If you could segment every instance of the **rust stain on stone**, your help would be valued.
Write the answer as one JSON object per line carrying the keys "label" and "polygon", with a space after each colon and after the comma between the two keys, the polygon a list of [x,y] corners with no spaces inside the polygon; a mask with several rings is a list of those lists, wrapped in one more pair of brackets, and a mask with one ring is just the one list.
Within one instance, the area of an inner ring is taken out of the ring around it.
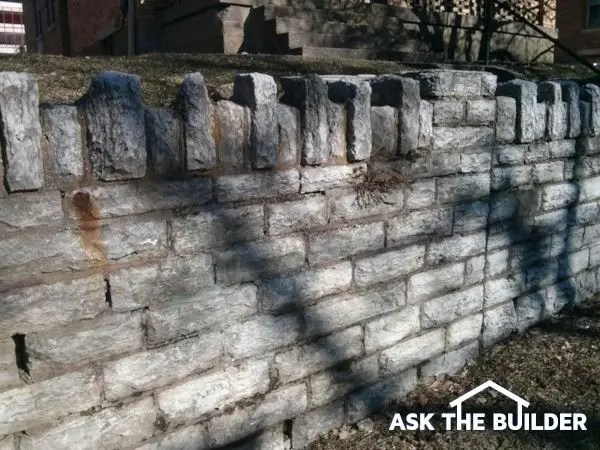
{"label": "rust stain on stone", "polygon": [[80,191],[72,195],[71,204],[73,209],[79,221],[81,242],[84,249],[89,257],[96,260],[103,261],[107,261],[107,253],[103,243],[99,220],[101,216],[99,208],[97,204],[89,194],[88,192]]}

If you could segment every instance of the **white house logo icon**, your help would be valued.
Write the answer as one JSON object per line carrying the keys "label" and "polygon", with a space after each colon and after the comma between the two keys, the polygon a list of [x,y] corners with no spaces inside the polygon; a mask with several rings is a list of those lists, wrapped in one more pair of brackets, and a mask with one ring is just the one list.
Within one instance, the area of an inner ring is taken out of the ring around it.
{"label": "white house logo icon", "polygon": [[[585,424],[587,420],[585,414],[577,413],[561,413],[557,414],[549,413],[540,414],[534,413],[527,413],[522,410],[530,406],[530,402],[489,380],[450,402],[449,406],[457,411],[440,414],[447,431],[455,430],[476,431],[486,430],[486,424],[489,425],[491,420],[493,431],[509,430],[514,431],[524,430],[529,431],[550,431],[554,430],[569,431],[587,431]],[[488,389],[492,389],[517,403],[516,413],[489,413],[463,413],[463,402]],[[404,416],[396,412],[389,429],[393,431],[397,428],[401,430],[435,430],[431,422],[435,419],[435,413],[410,413]]]}

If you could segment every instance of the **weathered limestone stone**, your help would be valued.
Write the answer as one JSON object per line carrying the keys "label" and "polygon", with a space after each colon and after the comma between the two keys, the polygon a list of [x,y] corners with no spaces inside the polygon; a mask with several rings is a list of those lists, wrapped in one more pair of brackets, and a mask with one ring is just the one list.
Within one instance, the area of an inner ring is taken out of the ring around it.
{"label": "weathered limestone stone", "polygon": [[465,119],[465,102],[462,100],[437,100],[432,102],[434,108],[433,121],[433,125],[438,126],[448,126],[450,127],[457,126],[463,123]]}
{"label": "weathered limestone stone", "polygon": [[329,94],[329,98],[336,103],[345,103],[347,111],[347,138],[348,150],[347,155],[349,161],[354,162],[361,161],[369,159],[372,149],[371,106],[371,86],[368,81],[348,77],[335,82],[330,83],[328,87]]}
{"label": "weathered limestone stone", "polygon": [[305,249],[304,240],[295,234],[285,237],[250,243],[223,250],[215,255],[216,265],[216,274],[218,283],[230,284],[253,280],[265,275],[294,269],[303,266],[305,258]]}
{"label": "weathered limestone stone", "polygon": [[75,415],[63,421],[58,425],[50,429],[28,430],[27,437],[23,439],[21,445],[24,450],[41,450],[49,448],[77,448],[83,450],[95,450],[101,448],[122,448],[129,447],[151,437],[154,433],[157,413],[152,398],[146,398],[137,402],[115,408],[107,408],[90,415]]}
{"label": "weathered limestone stone", "polygon": [[488,126],[494,123],[496,119],[496,100],[471,100],[467,101],[467,116],[466,114],[467,125],[474,126]]}
{"label": "weathered limestone stone", "polygon": [[406,209],[414,209],[425,208],[432,205],[435,200],[435,180],[431,179],[414,182],[409,186],[406,192]]}
{"label": "weathered limestone stone", "polygon": [[560,84],[556,82],[547,82],[541,82],[538,86],[538,101],[547,102],[548,110],[546,136],[551,140],[560,140],[566,137],[568,130],[568,119],[566,106],[563,102],[562,95],[562,89]]}
{"label": "weathered limestone stone", "polygon": [[[454,97],[458,98],[473,97],[478,97],[482,95],[483,76],[484,72],[451,70],[432,70],[406,74],[409,76],[416,78],[420,81],[420,90],[422,98],[437,98]],[[490,91],[493,86],[493,80],[495,76],[491,74],[486,74],[485,81],[485,91],[488,96]]]}
{"label": "weathered limestone stone", "polygon": [[409,281],[407,293],[407,303],[417,303],[429,297],[437,295],[459,287],[463,284],[464,278],[464,263],[457,263],[450,266],[421,273],[412,276]]}
{"label": "weathered limestone stone", "polygon": [[566,102],[568,127],[567,136],[569,138],[575,138],[579,136],[581,132],[581,119],[579,105],[580,91],[579,86],[576,82],[568,81],[561,81],[560,83],[562,91],[562,97],[564,102]]}
{"label": "weathered limestone stone", "polygon": [[[232,448],[226,445],[248,436],[301,414],[306,410],[308,395],[306,385],[302,383],[283,387],[272,391],[265,395],[262,400],[237,408],[231,413],[212,418],[208,424],[209,442],[211,448]],[[267,432],[249,442],[247,446],[236,447],[235,450],[281,450],[286,448],[283,444],[283,433],[281,428],[274,428],[278,430],[275,435]]]}
{"label": "weathered limestone stone", "polygon": [[432,328],[447,324],[457,319],[475,312],[481,310],[483,306],[483,285],[478,285],[467,290],[456,293],[446,295],[424,303],[422,309],[422,317],[421,319],[423,328]]}
{"label": "weathered limestone stone", "polygon": [[250,134],[252,119],[252,114],[250,109],[227,100],[223,100],[216,103],[214,107],[214,112],[216,121],[215,126],[217,130],[216,136],[218,157],[219,165],[226,169],[240,169],[244,167],[245,157],[247,155],[250,142]]}
{"label": "weathered limestone stone", "polygon": [[455,235],[431,243],[426,262],[433,265],[459,260],[468,256],[472,256],[485,251],[486,241],[486,235],[484,231],[478,233],[465,236]]}
{"label": "weathered limestone stone", "polygon": [[352,279],[352,265],[348,262],[343,262],[337,265],[314,269],[295,275],[264,280],[259,287],[258,295],[262,310],[276,312],[289,308],[302,306],[322,297],[343,292],[349,289]]}
{"label": "weathered limestone stone", "polygon": [[387,378],[353,394],[347,399],[347,422],[354,423],[366,417],[392,402],[397,401],[404,401],[409,393],[414,390],[417,385],[417,373],[416,369],[411,369],[399,374],[395,374],[393,377]]}
{"label": "weathered limestone stone", "polygon": [[310,411],[294,419],[292,427],[292,448],[301,450],[307,447],[321,435],[325,435],[331,430],[342,425],[344,418],[344,402],[340,400],[332,404],[321,407]]}
{"label": "weathered limestone stone", "polygon": [[216,186],[216,194],[218,202],[227,202],[253,200],[253,199],[274,197],[298,193],[300,186],[300,177],[297,169],[286,170],[286,171],[240,174],[218,176]]}
{"label": "weathered limestone stone", "polygon": [[451,375],[456,373],[469,361],[476,358],[479,354],[479,344],[475,342],[455,350],[445,353],[438,357],[433,359],[421,367],[421,375],[425,380],[432,377],[437,378],[446,375]]}
{"label": "weathered limestone stone", "polygon": [[[0,392],[4,391],[10,388],[18,386],[22,383],[20,379],[16,360],[15,343],[10,338],[6,338],[0,341]],[[1,444],[0,449],[2,449]]]}
{"label": "weathered limestone stone", "polygon": [[178,423],[194,419],[201,415],[260,393],[265,393],[269,386],[269,365],[267,360],[255,360],[244,363],[238,367],[230,367],[224,370],[214,371],[170,388],[161,392],[157,396],[158,405],[170,422]]}
{"label": "weathered limestone stone", "polygon": [[146,140],[144,110],[140,78],[134,75],[130,75],[118,72],[105,72],[94,77],[88,91],[82,100],[86,112],[88,141],[92,169],[97,179],[108,181],[141,178],[146,175]]}
{"label": "weathered limestone stone", "polygon": [[580,136],[585,137],[589,136],[593,136],[591,125],[591,120],[592,108],[591,103],[583,101],[579,101],[579,105],[582,127]]}
{"label": "weathered limestone stone", "polygon": [[398,154],[405,155],[409,152],[418,148],[419,141],[420,121],[420,103],[421,97],[419,91],[419,82],[416,80],[395,76],[383,76],[371,80],[372,92],[372,102],[373,106],[391,106],[398,109],[399,118],[398,122],[399,130]]}
{"label": "weathered limestone stone", "polygon": [[84,366],[93,361],[97,361],[124,353],[132,352],[141,349],[144,344],[144,333],[142,327],[142,314],[138,312],[103,316],[93,321],[86,321],[78,322],[68,328],[37,333],[27,334],[25,340],[29,362],[28,366],[30,375],[34,381],[51,378],[65,372],[72,367]]}
{"label": "weathered limestone stone", "polygon": [[234,95],[234,83],[226,83],[215,88],[215,92],[217,96],[217,100],[231,100]]}
{"label": "weathered limestone stone", "polygon": [[147,141],[147,145],[150,161],[151,168],[154,173],[160,176],[165,176],[174,174],[182,170],[182,126],[180,118],[173,112],[167,110],[151,108],[145,108],[145,121]]}
{"label": "weathered limestone stone", "polygon": [[285,77],[281,81],[284,90],[283,103],[300,108],[302,121],[302,140],[304,144],[302,152],[302,165],[318,165],[326,163],[329,156],[327,142],[329,133],[328,120],[328,101],[327,86],[324,80],[317,75],[311,74],[306,77]]}
{"label": "weathered limestone stone", "polygon": [[395,156],[398,148],[398,112],[396,108],[389,106],[375,106],[371,108],[372,141],[373,147],[372,153],[374,158],[385,159],[389,159]]}
{"label": "weathered limestone stone", "polygon": [[515,331],[517,330],[517,318],[513,301],[496,308],[484,312],[483,331],[483,346],[488,347],[502,339],[507,337]]}
{"label": "weathered limestone stone", "polygon": [[167,237],[166,232],[166,221],[160,220],[150,220],[139,222],[120,224],[115,223],[103,228],[102,232],[103,240],[101,244],[104,248],[105,254],[101,254],[98,250],[91,247],[86,250],[88,254],[97,259],[101,259],[104,257],[108,259],[126,261],[129,259],[140,257],[156,257],[163,256],[166,252]]}
{"label": "weathered limestone stone", "polygon": [[515,141],[516,137],[517,103],[514,98],[506,97],[497,97],[496,139],[497,143],[511,143]]}
{"label": "weathered limestone stone", "polygon": [[105,295],[105,284],[101,275],[67,282],[61,282],[15,290],[3,295],[2,312],[0,319],[0,336],[7,337],[17,333],[25,334],[32,331],[40,331],[52,328],[63,326],[75,321],[94,318],[107,309]]}
{"label": "weathered limestone stone", "polygon": [[494,97],[497,87],[497,75],[491,73],[485,72],[481,72],[481,95],[485,97]]}
{"label": "weathered limestone stone", "polygon": [[546,103],[538,103],[536,109],[536,118],[534,130],[534,140],[540,140],[544,139],[546,133],[546,129],[548,117],[548,107]]}
{"label": "weathered limestone stone", "polygon": [[249,107],[252,112],[252,118],[250,136],[250,163],[254,169],[274,167],[277,161],[277,153],[279,138],[277,133],[278,125],[276,116],[277,102],[277,86],[272,76],[251,72],[250,74],[241,74],[236,77],[234,85],[234,98],[237,102]]}
{"label": "weathered limestone stone", "polygon": [[8,436],[0,437],[0,450],[18,450],[17,444],[16,435],[10,435]]}
{"label": "weathered limestone stone", "polygon": [[385,350],[381,354],[380,362],[383,373],[391,375],[407,369],[420,363],[438,354],[443,352],[445,346],[444,333],[444,329],[437,329],[407,340]]}
{"label": "weathered limestone stone", "polygon": [[61,221],[63,217],[61,198],[60,192],[47,192],[36,194],[13,194],[6,198],[0,198],[0,209],[2,216],[0,219],[0,230],[6,228],[8,231],[49,224],[55,224]]}
{"label": "weathered limestone stone", "polygon": [[0,436],[51,423],[55,419],[69,414],[83,411],[97,405],[101,402],[101,384],[94,369],[86,369],[85,371],[71,373],[45,381],[17,388],[0,393]]}
{"label": "weathered limestone stone", "polygon": [[347,119],[346,105],[328,101],[328,118],[329,136],[328,140],[329,154],[329,159],[333,161],[346,162],[347,160],[347,132],[348,128]]}
{"label": "weathered limestone stone", "polygon": [[274,204],[267,204],[265,210],[267,217],[268,235],[276,235],[299,230],[304,230],[319,226],[323,226],[327,224],[327,201],[324,195],[317,195],[313,196],[307,196],[302,200],[285,202]]}
{"label": "weathered limestone stone", "polygon": [[513,80],[508,82],[499,84],[496,93],[500,96],[511,97],[515,99],[517,104],[517,118],[516,125],[517,142],[522,143],[532,142],[535,138],[535,130],[538,119],[537,114],[537,85],[532,82],[521,80]]}
{"label": "weathered limestone stone", "polygon": [[420,101],[419,128],[418,147],[423,149],[427,149],[431,148],[433,136],[433,107],[432,103],[424,100]]}
{"label": "weathered limestone stone", "polygon": [[147,442],[134,450],[196,450],[202,446],[206,439],[206,434],[205,427],[201,425],[196,425],[188,427],[181,428],[171,433],[164,435],[160,435],[159,439],[152,442],[144,441]]}
{"label": "weathered limestone stone", "polygon": [[135,354],[113,361],[104,364],[103,371],[106,399],[111,400],[132,396],[130,395],[173,383],[199,372],[214,367],[222,351],[222,335],[218,333],[204,333],[198,337],[184,340],[170,346]]}
{"label": "weathered limestone stone", "polygon": [[377,250],[384,247],[385,237],[384,230],[382,222],[363,225],[357,225],[321,233],[311,234],[309,238],[309,254],[308,256],[310,264],[318,264],[335,260],[369,251]]}
{"label": "weathered limestone stone", "polygon": [[358,286],[365,286],[379,282],[387,281],[407,274],[421,267],[423,263],[425,254],[425,246],[417,246],[408,247],[400,250],[391,251],[375,256],[356,261],[355,270],[355,281]]}
{"label": "weathered limestone stone", "polygon": [[151,307],[147,317],[148,341],[152,345],[196,332],[200,330],[214,326],[222,326],[238,319],[248,316],[257,312],[256,287],[252,285],[244,285],[236,287],[203,289],[185,298]]}
{"label": "weathered limestone stone", "polygon": [[278,372],[279,380],[282,384],[297,380],[335,365],[340,362],[359,356],[362,352],[362,330],[360,326],[355,326],[328,336],[309,344],[295,347],[290,350],[280,352],[275,355],[275,366]]}
{"label": "weathered limestone stone", "polygon": [[92,220],[146,213],[152,211],[164,209],[174,209],[205,204],[212,200],[212,182],[210,178],[195,178],[183,181],[173,181],[136,184],[108,184],[92,187],[87,187],[73,191],[69,197],[70,217],[74,219],[85,220]]}
{"label": "weathered limestone stone", "polygon": [[278,166],[283,167],[291,167],[299,164],[302,144],[301,141],[301,128],[300,111],[294,107],[280,103],[278,103],[276,111],[278,124],[279,146],[279,153],[277,159]]}
{"label": "weathered limestone stone", "polygon": [[0,72],[0,132],[3,142],[4,178],[10,192],[40,189],[44,184],[43,166],[40,140],[41,136],[41,127],[39,117],[38,92],[38,86],[33,75],[13,72]]}
{"label": "weathered limestone stone", "polygon": [[404,206],[404,192],[401,187],[395,186],[385,193],[376,201],[371,201],[368,197],[362,196],[355,191],[350,191],[345,195],[341,192],[334,197],[330,197],[329,202],[329,221],[343,222],[366,217],[390,214],[394,214],[402,210]]}
{"label": "weathered limestone stone", "polygon": [[79,177],[83,175],[84,171],[83,156],[82,157],[83,145],[83,139],[81,126],[78,119],[77,106],[59,105],[41,108],[41,116],[43,128],[43,133],[48,143],[49,160],[52,172],[59,176],[74,176]]}
{"label": "weathered limestone stone", "polygon": [[449,349],[458,347],[468,342],[478,338],[481,333],[483,320],[483,313],[478,313],[473,315],[462,318],[452,323],[447,327],[446,340],[446,348]]}
{"label": "weathered limestone stone", "polygon": [[590,136],[596,136],[600,135],[600,87],[593,84],[586,84],[581,88],[580,95],[581,100],[590,104],[589,126]]}
{"label": "weathered limestone stone", "polygon": [[433,146],[434,150],[439,150],[462,149],[474,147],[487,147],[492,145],[494,141],[494,129],[487,127],[462,127],[458,128],[440,127],[433,128]]}
{"label": "weathered limestone stone", "polygon": [[452,224],[453,212],[452,208],[441,208],[437,209],[421,210],[411,212],[404,216],[391,219],[388,222],[387,239],[389,247],[400,245],[427,237],[433,235],[450,235],[452,228]]}
{"label": "weathered limestone stone", "polygon": [[264,205],[250,205],[237,208],[222,208],[183,217],[173,219],[171,228],[172,232],[173,248],[177,254],[193,254],[200,250],[240,242],[259,239],[264,236]]}
{"label": "weathered limestone stone", "polygon": [[186,154],[186,170],[210,169],[216,165],[216,145],[214,139],[214,112],[202,74],[198,73],[193,73],[185,76],[181,90],[181,97],[184,116],[184,134]]}
{"label": "weathered limestone stone", "polygon": [[370,352],[379,349],[387,347],[396,343],[407,337],[420,331],[420,312],[418,306],[409,306],[399,312],[387,315],[383,317],[367,322],[365,326],[365,334],[364,343],[366,352]]}
{"label": "weathered limestone stone", "polygon": [[319,192],[335,189],[348,188],[359,183],[366,172],[367,167],[365,163],[359,163],[351,165],[336,165],[313,168],[304,168],[301,172],[301,185],[300,192],[304,194],[306,193]]}

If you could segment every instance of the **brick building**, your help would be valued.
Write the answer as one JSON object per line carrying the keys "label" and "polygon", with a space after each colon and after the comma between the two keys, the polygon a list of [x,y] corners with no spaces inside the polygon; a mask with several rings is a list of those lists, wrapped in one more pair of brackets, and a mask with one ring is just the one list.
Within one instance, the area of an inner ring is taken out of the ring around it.
{"label": "brick building", "polygon": [[[580,55],[594,62],[600,62],[600,0],[557,0],[557,27],[559,30],[561,42],[571,49],[575,51]],[[557,48],[556,57],[557,61],[568,61],[570,58]]]}
{"label": "brick building", "polygon": [[[136,49],[138,53],[156,52],[261,53],[353,58],[372,58],[422,61],[449,60],[470,61],[482,59],[483,21],[483,0],[173,0],[137,0],[136,31]],[[50,53],[64,53],[67,46],[74,54],[124,54],[127,50],[127,0],[24,0],[28,46],[34,51]],[[552,62],[554,52],[552,44],[509,13],[500,9],[495,12],[491,36],[491,57],[496,60]],[[553,0],[514,0],[515,9],[530,21],[544,27],[548,34],[555,35]]]}
{"label": "brick building", "polygon": [[22,5],[20,1],[11,0],[9,1],[0,1],[0,54],[14,54],[25,50],[25,29],[23,21]]}

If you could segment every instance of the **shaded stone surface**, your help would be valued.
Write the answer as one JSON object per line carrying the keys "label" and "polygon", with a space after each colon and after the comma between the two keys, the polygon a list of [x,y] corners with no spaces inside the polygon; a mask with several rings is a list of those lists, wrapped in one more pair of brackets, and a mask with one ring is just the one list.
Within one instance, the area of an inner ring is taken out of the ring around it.
{"label": "shaded stone surface", "polygon": [[48,143],[49,160],[53,173],[59,176],[82,176],[84,172],[83,155],[82,157],[83,143],[82,130],[78,118],[77,106],[58,105],[56,106],[46,107],[41,109],[41,115],[43,126],[43,133]]}

